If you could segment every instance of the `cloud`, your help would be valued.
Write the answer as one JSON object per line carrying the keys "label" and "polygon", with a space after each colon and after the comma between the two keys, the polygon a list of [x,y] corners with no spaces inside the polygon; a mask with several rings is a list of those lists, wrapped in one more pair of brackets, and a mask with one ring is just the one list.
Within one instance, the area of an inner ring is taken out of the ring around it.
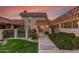
{"label": "cloud", "polygon": [[0,14],[1,16],[5,16],[9,18],[17,18],[18,19],[19,18],[20,19],[19,13],[23,11],[24,10],[26,10],[30,12],[46,12],[50,20],[51,19],[52,20],[61,15],[65,13],[69,10],[75,7],[71,6],[7,6],[5,7],[0,7]]}

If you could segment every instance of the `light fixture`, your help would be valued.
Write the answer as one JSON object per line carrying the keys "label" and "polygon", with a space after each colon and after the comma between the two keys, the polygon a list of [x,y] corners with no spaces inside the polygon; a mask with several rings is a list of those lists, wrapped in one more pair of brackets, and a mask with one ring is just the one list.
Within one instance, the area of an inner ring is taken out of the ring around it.
{"label": "light fixture", "polygon": [[31,17],[28,18],[31,19]]}
{"label": "light fixture", "polygon": [[79,24],[79,21],[76,23]]}

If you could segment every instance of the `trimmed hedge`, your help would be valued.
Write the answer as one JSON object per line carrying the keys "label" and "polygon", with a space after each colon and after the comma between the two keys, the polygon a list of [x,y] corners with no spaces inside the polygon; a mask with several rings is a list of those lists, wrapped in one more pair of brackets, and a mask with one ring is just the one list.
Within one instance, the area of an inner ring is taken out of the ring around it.
{"label": "trimmed hedge", "polygon": [[37,37],[37,33],[36,30],[30,30],[28,34],[30,38],[31,37],[33,39],[37,39],[38,35]]}
{"label": "trimmed hedge", "polygon": [[75,37],[75,40],[74,38],[73,42],[75,46],[74,49],[79,49],[79,37]]}
{"label": "trimmed hedge", "polygon": [[32,32],[31,35],[32,40],[33,39],[37,39],[37,33],[36,32]]}
{"label": "trimmed hedge", "polygon": [[70,50],[74,49],[75,46],[78,47],[74,44],[77,44],[73,42],[77,42],[73,40],[75,40],[75,35],[72,33],[58,32],[60,33],[57,33],[49,34],[49,37],[55,44],[59,49],[63,49]]}
{"label": "trimmed hedge", "polygon": [[3,38],[9,38],[14,37],[14,30],[5,30],[3,33]]}
{"label": "trimmed hedge", "polygon": [[74,33],[69,33],[63,32],[59,32],[60,35],[65,35],[69,37],[74,38],[76,37]]}
{"label": "trimmed hedge", "polygon": [[25,37],[25,30],[18,30],[18,37]]}

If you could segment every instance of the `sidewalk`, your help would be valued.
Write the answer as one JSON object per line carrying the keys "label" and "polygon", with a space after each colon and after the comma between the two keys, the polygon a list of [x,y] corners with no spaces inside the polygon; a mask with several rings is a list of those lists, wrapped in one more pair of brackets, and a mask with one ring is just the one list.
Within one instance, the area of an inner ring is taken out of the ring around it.
{"label": "sidewalk", "polygon": [[40,34],[39,35],[39,53],[79,53],[79,50],[59,50],[55,45],[48,37],[48,36],[42,33]]}
{"label": "sidewalk", "polygon": [[59,50],[55,45],[48,37],[48,36],[42,33],[40,34],[39,35],[39,53],[51,53],[58,52],[56,53],[61,52]]}

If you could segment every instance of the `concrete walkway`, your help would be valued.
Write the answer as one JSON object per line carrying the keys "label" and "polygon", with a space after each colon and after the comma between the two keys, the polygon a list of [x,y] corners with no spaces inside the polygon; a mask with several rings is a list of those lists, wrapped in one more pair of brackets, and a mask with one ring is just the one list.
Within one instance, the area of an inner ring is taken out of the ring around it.
{"label": "concrete walkway", "polygon": [[39,53],[49,53],[60,52],[59,50],[55,45],[48,37],[48,36],[42,33],[40,33],[39,36]]}
{"label": "concrete walkway", "polygon": [[55,45],[48,37],[48,36],[42,33],[40,33],[39,36],[39,53],[79,53],[79,50],[62,50],[58,49]]}

